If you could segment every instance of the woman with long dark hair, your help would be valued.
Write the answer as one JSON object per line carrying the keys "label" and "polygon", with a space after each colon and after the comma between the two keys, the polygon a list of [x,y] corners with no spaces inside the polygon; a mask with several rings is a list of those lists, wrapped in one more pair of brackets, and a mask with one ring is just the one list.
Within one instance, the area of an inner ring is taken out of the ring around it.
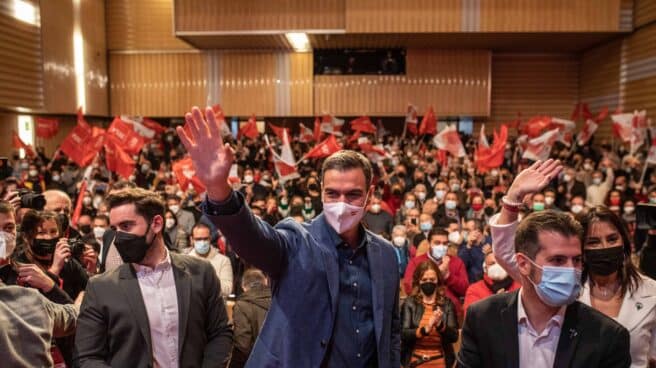
{"label": "woman with long dark hair", "polygon": [[458,338],[458,326],[455,308],[451,301],[445,296],[445,283],[437,266],[431,261],[425,261],[418,266],[413,273],[412,292],[404,302],[401,313],[402,327],[402,362],[405,367],[438,368],[449,367],[453,365],[455,358],[452,345]]}
{"label": "woman with long dark hair", "polygon": [[[641,275],[631,261],[631,244],[627,225],[620,217],[605,207],[594,207],[577,218],[583,226],[584,234],[582,245],[583,260],[582,289],[579,301],[593,307],[622,325],[630,332],[632,367],[646,368],[656,363],[656,281]],[[538,162],[518,175],[503,200],[504,206],[500,214],[492,218],[490,222],[493,240],[493,249],[498,263],[516,280],[520,279],[514,252],[514,235],[517,224],[517,207],[524,197],[541,191],[562,169],[558,161],[549,160],[544,163]]]}

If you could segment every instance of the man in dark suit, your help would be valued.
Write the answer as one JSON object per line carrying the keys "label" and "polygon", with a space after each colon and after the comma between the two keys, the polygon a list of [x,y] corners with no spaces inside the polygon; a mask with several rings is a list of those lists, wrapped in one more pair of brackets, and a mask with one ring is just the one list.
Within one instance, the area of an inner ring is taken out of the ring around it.
{"label": "man in dark suit", "polygon": [[398,368],[400,364],[400,327],[398,310],[399,290],[399,275],[396,271],[397,259],[391,244],[365,229],[360,223],[369,197],[373,191],[371,163],[363,156],[353,151],[341,151],[325,159],[322,170],[323,192],[323,212],[310,223],[299,224],[291,219],[282,220],[275,229],[252,214],[240,193],[233,192],[227,181],[234,156],[232,147],[223,144],[218,124],[210,108],[206,110],[204,119],[198,107],[185,116],[187,123],[191,128],[190,135],[179,129],[178,134],[191,156],[200,179],[206,187],[208,200],[202,204],[204,212],[217,226],[241,257],[266,273],[272,280],[272,302],[266,320],[245,367],[367,367]]}
{"label": "man in dark suit", "polygon": [[[477,367],[558,368],[627,368],[631,365],[629,333],[624,327],[597,311],[577,301],[581,286],[583,228],[580,224],[567,214],[558,211],[546,210],[532,213],[520,222],[514,235],[515,257],[522,286],[518,292],[496,295],[474,304],[468,309],[462,331],[462,340],[458,360],[458,367],[473,368]],[[560,170],[559,162],[550,160],[544,163],[538,162],[528,169],[520,173],[502,201],[503,209],[499,217],[491,219],[496,225],[510,223],[509,219],[518,213],[522,198],[546,185]]]}
{"label": "man in dark suit", "polygon": [[226,367],[229,360],[232,344],[232,336],[216,273],[210,264],[202,260],[170,253],[165,246],[162,236],[165,204],[155,193],[138,188],[114,191],[106,198],[110,209],[110,225],[116,230],[113,245],[125,263],[113,270],[93,278],[87,285],[87,292],[81,307],[76,338],[76,361],[82,367],[152,367]]}

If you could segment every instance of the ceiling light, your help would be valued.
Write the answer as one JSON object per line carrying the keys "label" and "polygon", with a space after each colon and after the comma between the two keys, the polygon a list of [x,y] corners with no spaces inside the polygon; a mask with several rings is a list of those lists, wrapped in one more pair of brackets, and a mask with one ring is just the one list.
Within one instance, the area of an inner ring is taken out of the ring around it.
{"label": "ceiling light", "polygon": [[309,41],[307,34],[303,33],[286,33],[285,35],[287,39],[291,45],[294,50],[298,52],[303,52],[308,51],[311,49]]}

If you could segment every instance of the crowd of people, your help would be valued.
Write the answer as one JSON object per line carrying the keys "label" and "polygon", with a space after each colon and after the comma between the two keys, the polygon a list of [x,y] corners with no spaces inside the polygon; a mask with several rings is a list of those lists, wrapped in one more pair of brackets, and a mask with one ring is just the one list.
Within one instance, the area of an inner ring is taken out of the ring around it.
{"label": "crowd of people", "polygon": [[[214,358],[212,365],[244,366],[252,353],[251,366],[388,366],[384,359],[407,367],[498,366],[513,358],[495,356],[492,323],[494,311],[475,303],[499,294],[513,295],[530,280],[537,294],[521,293],[529,323],[518,325],[538,337],[551,333],[550,317],[579,296],[570,293],[558,300],[559,290],[543,290],[548,268],[567,265],[583,271],[580,302],[604,314],[629,330],[631,368],[656,365],[656,232],[639,228],[635,209],[642,203],[656,204],[656,170],[643,170],[646,152],[628,153],[628,147],[616,142],[590,140],[585,146],[566,147],[558,142],[549,155],[558,160],[540,164],[522,158],[522,148],[511,139],[507,145],[502,166],[481,173],[474,158],[477,137],[461,134],[467,156],[444,161],[428,137],[388,135],[370,137],[385,148],[386,155],[369,161],[371,178],[363,166],[365,190],[345,192],[334,188],[352,179],[327,177],[328,170],[348,171],[356,158],[303,159],[297,163],[298,179],[280,180],[263,139],[227,139],[235,151],[224,154],[237,164],[239,181],[231,181],[229,194],[207,185],[216,169],[198,158],[211,153],[195,146],[179,129],[167,128],[134,156],[137,166],[130,178],[121,178],[106,168],[101,154],[87,167],[81,167],[58,151],[50,158],[38,147],[34,157],[20,157],[17,152],[0,167],[0,286],[0,309],[18,292],[14,285],[39,291],[28,295],[53,316],[43,322],[40,344],[12,343],[5,326],[0,326],[0,343],[14,348],[0,352],[0,358],[11,366],[82,365],[100,361],[113,365],[197,366]],[[580,252],[570,260],[542,260],[539,246],[523,249],[517,244],[538,243],[539,221],[554,233],[581,237]],[[207,193],[191,185],[181,188],[171,164],[190,153]],[[311,282],[322,259],[334,255],[338,268],[322,264],[335,278],[327,284]],[[83,304],[76,331],[67,310],[57,310],[52,305],[67,306]],[[291,147],[295,157],[303,157],[313,145],[292,138]],[[577,366],[629,366],[619,358],[594,365],[582,355]],[[177,270],[187,270],[191,291],[182,295]],[[338,246],[315,253],[298,244],[333,243]],[[160,301],[139,306],[134,318],[127,307],[142,298]],[[347,134],[339,139],[345,149],[360,150]],[[172,306],[161,290],[173,289],[180,301]],[[314,320],[326,313],[335,321],[328,329]],[[347,211],[361,209],[361,217],[351,224]],[[381,243],[381,257],[378,261],[369,245]],[[386,334],[391,349],[386,355],[379,338]],[[283,142],[272,136],[271,148],[278,152]],[[517,361],[528,362],[521,341]],[[184,314],[185,320],[172,324],[167,318]],[[626,346],[597,344],[613,352]],[[136,294],[121,295],[121,287],[136,289]],[[536,280],[533,265],[541,268],[542,282]],[[199,129],[191,133],[196,142],[204,137]],[[307,342],[307,352],[289,350]],[[384,317],[378,322],[376,309],[384,306]],[[533,313],[550,316],[538,324]],[[281,332],[262,327],[277,323]],[[463,332],[460,353],[457,346],[460,328]],[[316,311],[297,307],[315,303]],[[359,222],[371,237],[361,236]],[[317,227],[316,222],[330,225],[331,230]],[[567,315],[557,321],[559,332]],[[382,283],[389,289],[376,294]],[[352,307],[352,319],[343,314]],[[363,268],[373,275],[362,278]],[[159,254],[151,249],[161,242]],[[110,339],[123,335],[123,343]],[[244,202],[250,213],[239,210]],[[298,334],[294,339],[279,334]],[[351,346],[336,343],[346,339]]]}

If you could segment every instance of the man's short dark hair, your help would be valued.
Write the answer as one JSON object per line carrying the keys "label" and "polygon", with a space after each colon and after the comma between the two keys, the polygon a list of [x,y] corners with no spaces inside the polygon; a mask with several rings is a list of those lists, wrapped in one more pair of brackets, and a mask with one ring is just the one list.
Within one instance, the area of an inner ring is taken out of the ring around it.
{"label": "man's short dark hair", "polygon": [[444,229],[440,228],[433,228],[430,232],[428,238],[429,242],[431,240],[433,236],[444,236],[448,237],[449,233]]}
{"label": "man's short dark hair", "polygon": [[166,206],[161,197],[154,192],[136,187],[138,188],[127,188],[110,192],[106,199],[107,204],[110,210],[117,207],[127,204],[134,204],[136,213],[144,218],[149,222],[157,215],[164,217]]}
{"label": "man's short dark hair", "polygon": [[97,215],[93,217],[92,221],[93,221],[97,219],[104,221],[109,225],[110,221],[108,216],[103,214],[97,214]]}
{"label": "man's short dark hair", "polygon": [[568,215],[563,212],[548,210],[543,211],[534,212],[529,215],[520,222],[515,235],[515,250],[528,256],[529,258],[534,260],[537,254],[540,250],[540,245],[538,239],[540,232],[553,232],[568,237],[576,236],[582,243],[583,239],[583,230],[580,223]]}
{"label": "man's short dark hair", "polygon": [[211,231],[210,227],[206,224],[201,222],[198,222],[192,227],[191,234],[190,234],[192,237],[193,238],[194,231],[198,229],[207,229],[211,237]]}
{"label": "man's short dark hair", "polygon": [[7,215],[11,214],[15,214],[14,208],[8,201],[0,200],[0,214],[4,214]]}
{"label": "man's short dark hair", "polygon": [[366,185],[369,186],[371,183],[373,175],[373,170],[370,161],[363,155],[357,152],[350,150],[341,150],[328,157],[323,163],[321,176],[322,182],[327,170],[336,170],[341,172],[353,169],[361,169],[364,173]]}

